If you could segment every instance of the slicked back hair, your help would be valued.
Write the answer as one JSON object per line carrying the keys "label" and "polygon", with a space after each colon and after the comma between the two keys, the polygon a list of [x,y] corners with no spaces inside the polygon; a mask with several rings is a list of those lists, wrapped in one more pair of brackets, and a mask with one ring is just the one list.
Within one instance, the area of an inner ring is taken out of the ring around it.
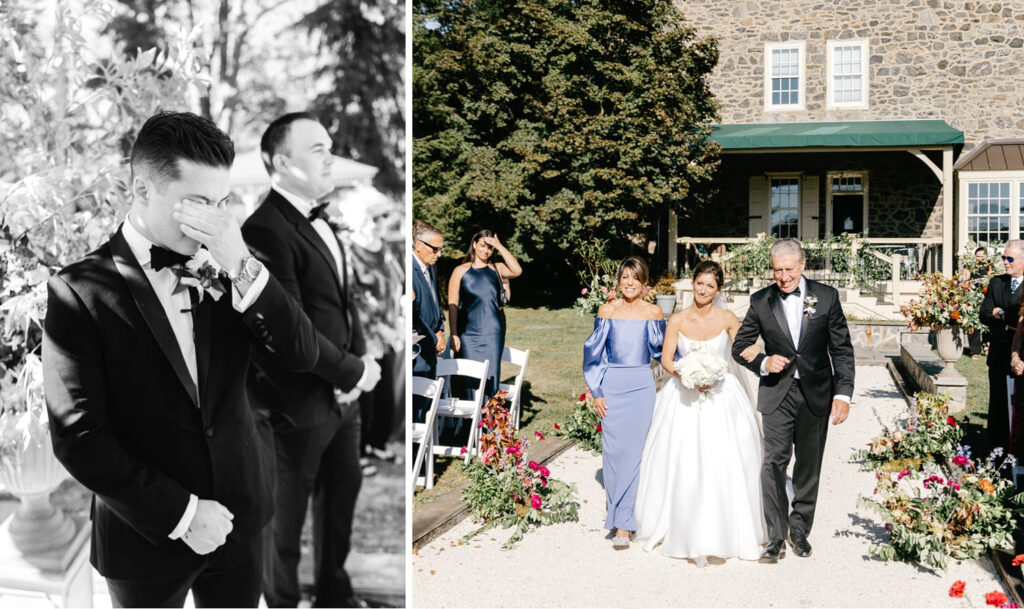
{"label": "slicked back hair", "polygon": [[799,261],[803,261],[805,257],[804,251],[799,241],[789,238],[779,239],[773,242],[770,248],[770,258],[786,255],[796,255]]}
{"label": "slicked back hair", "polygon": [[148,173],[151,178],[161,184],[180,179],[179,159],[211,167],[231,167],[235,154],[234,146],[229,136],[208,119],[189,112],[161,112],[149,118],[140,130],[133,145],[130,162],[133,179],[139,172]]}
{"label": "slicked back hair", "polygon": [[423,239],[429,235],[434,234],[441,235],[440,231],[432,225],[422,220],[415,220],[413,224],[413,231],[412,235],[414,242],[414,246],[416,240]]}
{"label": "slicked back hair", "polygon": [[269,175],[274,175],[273,160],[274,155],[282,151],[284,143],[290,131],[291,124],[299,120],[309,120],[319,123],[319,119],[310,112],[292,112],[284,115],[276,119],[270,124],[262,135],[260,144],[261,158]]}

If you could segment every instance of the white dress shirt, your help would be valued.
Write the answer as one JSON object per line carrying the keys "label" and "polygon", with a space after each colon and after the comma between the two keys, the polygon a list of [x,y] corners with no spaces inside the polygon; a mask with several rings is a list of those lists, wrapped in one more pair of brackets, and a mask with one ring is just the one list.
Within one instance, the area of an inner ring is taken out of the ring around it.
{"label": "white dress shirt", "polygon": [[[794,297],[781,298],[783,308],[787,322],[787,325],[795,347],[799,351],[800,334],[804,317],[804,299],[808,296],[806,278],[801,277],[799,284],[800,296]],[[767,357],[762,360],[760,367],[760,374],[765,377],[769,374],[766,369]],[[838,394],[833,397],[850,403],[850,396]],[[794,369],[794,378],[800,379],[799,368]]]}
{"label": "white dress shirt", "polygon": [[[187,289],[174,294],[179,279],[171,270],[166,268],[156,271],[152,268],[150,248],[155,245],[139,232],[129,217],[123,224],[122,234],[152,287],[163,309],[173,331],[192,380],[199,387],[192,314],[188,311],[192,306]],[[264,266],[243,298],[233,287],[231,291],[233,307],[240,312],[245,312],[262,292],[269,278],[269,273]],[[198,504],[198,496],[191,494],[185,511],[174,530],[167,536],[171,539],[178,539],[187,531],[195,514]]]}

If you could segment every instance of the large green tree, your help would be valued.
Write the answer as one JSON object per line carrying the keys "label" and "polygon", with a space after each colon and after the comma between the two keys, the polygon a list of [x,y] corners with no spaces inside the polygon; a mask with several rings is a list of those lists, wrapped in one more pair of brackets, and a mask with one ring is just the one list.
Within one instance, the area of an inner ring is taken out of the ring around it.
{"label": "large green tree", "polygon": [[480,226],[495,229],[523,259],[583,265],[580,252],[595,243],[610,243],[609,255],[617,255],[628,239],[641,244],[652,237],[670,208],[684,215],[706,199],[719,148],[708,137],[717,109],[706,79],[719,58],[715,39],[699,36],[670,0],[422,0],[415,5],[414,28],[413,120],[414,214],[442,228],[449,240],[463,245]]}

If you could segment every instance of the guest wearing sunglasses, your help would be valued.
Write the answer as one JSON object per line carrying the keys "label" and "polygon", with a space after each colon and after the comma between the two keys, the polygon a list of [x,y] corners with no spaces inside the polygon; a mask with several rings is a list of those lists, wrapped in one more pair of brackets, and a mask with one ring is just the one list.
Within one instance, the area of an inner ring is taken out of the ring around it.
{"label": "guest wearing sunglasses", "polygon": [[428,223],[418,220],[413,223],[413,247],[412,266],[414,298],[412,315],[414,332],[424,336],[418,343],[420,349],[413,365],[413,374],[432,379],[436,377],[436,365],[437,355],[445,349],[443,326],[444,319],[438,290],[436,264],[444,248],[444,239],[440,231]]}
{"label": "guest wearing sunglasses", "polygon": [[1009,411],[1008,382],[1011,371],[1011,349],[1013,337],[1017,326],[1024,281],[1024,240],[1011,240],[1006,245],[1002,259],[1006,273],[991,278],[980,312],[981,321],[989,327],[990,345],[987,361],[989,372],[989,385],[990,393],[987,428],[989,447],[1007,447],[1009,439]]}

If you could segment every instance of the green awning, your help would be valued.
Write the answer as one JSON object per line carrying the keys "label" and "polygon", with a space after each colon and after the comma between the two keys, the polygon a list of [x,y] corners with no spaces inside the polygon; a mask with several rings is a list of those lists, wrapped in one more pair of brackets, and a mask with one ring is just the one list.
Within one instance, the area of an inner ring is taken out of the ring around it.
{"label": "green awning", "polygon": [[745,124],[713,125],[711,137],[726,151],[735,150],[818,147],[849,148],[868,147],[920,147],[959,144],[964,144],[964,133],[953,128],[942,120],[889,120],[885,121],[857,121],[801,123]]}

